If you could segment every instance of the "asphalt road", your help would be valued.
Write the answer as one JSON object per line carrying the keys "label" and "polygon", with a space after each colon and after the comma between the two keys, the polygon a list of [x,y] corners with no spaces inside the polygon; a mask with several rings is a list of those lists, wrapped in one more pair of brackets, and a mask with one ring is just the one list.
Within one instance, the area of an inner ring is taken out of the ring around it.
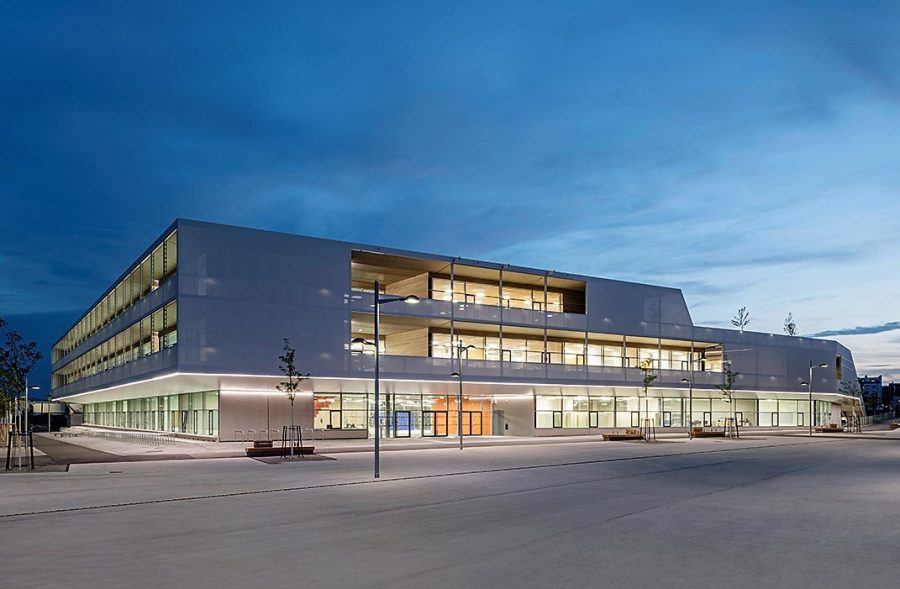
{"label": "asphalt road", "polygon": [[9,475],[0,481],[7,489],[0,501],[0,553],[17,563],[4,569],[5,587],[193,587],[537,587],[836,587],[896,584],[898,566],[891,562],[900,532],[900,441],[772,439],[677,442],[655,444],[567,444],[530,447],[394,452],[385,457],[384,479],[374,483],[370,477],[371,454],[341,455],[339,460],[271,465],[244,459],[158,462],[73,466],[69,473]]}

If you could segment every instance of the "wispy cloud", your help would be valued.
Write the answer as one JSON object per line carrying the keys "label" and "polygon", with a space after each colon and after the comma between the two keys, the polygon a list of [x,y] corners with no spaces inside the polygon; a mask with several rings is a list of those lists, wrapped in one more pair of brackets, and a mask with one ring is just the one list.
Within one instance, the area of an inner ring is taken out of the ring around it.
{"label": "wispy cloud", "polygon": [[892,321],[876,325],[862,326],[821,331],[809,335],[812,337],[831,337],[845,335],[860,335],[875,334],[900,329],[900,321]]}

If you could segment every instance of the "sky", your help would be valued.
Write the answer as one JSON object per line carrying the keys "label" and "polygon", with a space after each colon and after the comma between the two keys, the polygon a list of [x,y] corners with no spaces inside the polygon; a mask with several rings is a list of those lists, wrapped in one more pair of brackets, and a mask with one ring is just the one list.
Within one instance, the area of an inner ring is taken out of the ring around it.
{"label": "sky", "polygon": [[[900,2],[720,2],[518,2],[19,3],[5,7],[0,26],[0,316],[46,349],[177,216],[679,287],[697,324],[723,327],[742,305],[752,313],[749,329],[780,334],[787,312],[793,313],[800,333],[836,339],[852,349],[859,372],[900,380],[900,37]],[[35,376],[47,387],[46,362]]]}

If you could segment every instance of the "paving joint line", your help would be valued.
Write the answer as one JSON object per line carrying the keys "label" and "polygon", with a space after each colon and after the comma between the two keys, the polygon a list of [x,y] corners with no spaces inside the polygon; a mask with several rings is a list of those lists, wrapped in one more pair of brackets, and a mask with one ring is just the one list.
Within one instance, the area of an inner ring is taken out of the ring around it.
{"label": "paving joint line", "polygon": [[831,443],[827,440],[820,439],[815,441],[808,441],[786,444],[771,444],[739,448],[730,448],[703,450],[690,452],[596,459],[547,464],[527,465],[462,471],[447,473],[438,473],[400,476],[396,477],[327,483],[270,489],[249,490],[181,497],[142,500],[136,501],[32,511],[0,514],[0,519],[75,512],[201,500],[322,489],[347,487],[372,484],[380,484],[457,476],[466,476],[499,472],[509,472],[562,467],[673,457],[700,455],[728,452],[737,452],[761,449],[799,446],[813,444]]}

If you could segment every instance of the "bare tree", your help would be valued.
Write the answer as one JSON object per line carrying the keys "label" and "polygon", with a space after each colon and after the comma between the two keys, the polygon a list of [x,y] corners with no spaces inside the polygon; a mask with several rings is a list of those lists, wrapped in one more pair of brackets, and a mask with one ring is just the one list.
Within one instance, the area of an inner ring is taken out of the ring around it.
{"label": "bare tree", "polygon": [[786,334],[790,336],[795,336],[797,331],[797,326],[794,320],[792,313],[789,312],[784,321],[784,325],[783,329]]}
{"label": "bare tree", "polygon": [[[277,385],[277,389],[285,393],[290,401],[291,405],[291,416],[290,420],[291,430],[291,436],[293,436],[294,424],[294,402],[296,395],[300,388],[302,382],[310,377],[309,373],[302,374],[296,369],[295,360],[296,349],[292,347],[288,338],[283,338],[283,354],[278,356],[280,363],[279,368],[288,380],[286,380]],[[293,456],[293,439],[292,437],[291,448],[291,456]]]}
{"label": "bare tree", "polygon": [[731,320],[732,325],[738,328],[742,332],[746,326],[750,324],[750,314],[747,310],[746,306],[739,309],[737,314]]}

